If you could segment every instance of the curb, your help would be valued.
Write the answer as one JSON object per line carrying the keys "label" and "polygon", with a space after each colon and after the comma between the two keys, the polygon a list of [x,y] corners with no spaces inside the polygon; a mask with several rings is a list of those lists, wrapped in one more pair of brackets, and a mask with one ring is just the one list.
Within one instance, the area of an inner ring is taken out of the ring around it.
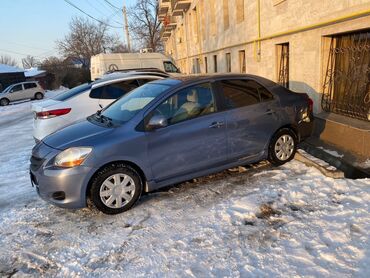
{"label": "curb", "polygon": [[325,162],[318,159],[308,154],[304,151],[300,149],[299,149],[295,155],[295,159],[305,164],[305,165],[313,167],[320,171],[322,174],[328,177],[335,179],[341,179],[345,177],[344,172],[341,171]]}
{"label": "curb", "polygon": [[323,150],[319,149],[316,146],[303,142],[298,146],[300,147],[299,152],[304,152],[306,157],[309,156],[314,159],[308,159],[316,161],[317,160],[323,162],[328,165],[332,165],[330,169],[335,169],[344,173],[344,177],[352,179],[365,178],[370,178],[370,173],[352,165],[344,160],[340,158],[331,155]]}

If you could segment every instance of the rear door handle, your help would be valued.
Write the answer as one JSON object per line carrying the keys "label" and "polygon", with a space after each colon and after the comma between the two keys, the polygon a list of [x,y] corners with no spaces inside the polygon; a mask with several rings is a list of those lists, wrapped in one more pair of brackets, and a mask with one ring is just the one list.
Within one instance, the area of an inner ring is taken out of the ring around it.
{"label": "rear door handle", "polygon": [[214,122],[208,127],[211,128],[220,128],[225,124],[222,122]]}

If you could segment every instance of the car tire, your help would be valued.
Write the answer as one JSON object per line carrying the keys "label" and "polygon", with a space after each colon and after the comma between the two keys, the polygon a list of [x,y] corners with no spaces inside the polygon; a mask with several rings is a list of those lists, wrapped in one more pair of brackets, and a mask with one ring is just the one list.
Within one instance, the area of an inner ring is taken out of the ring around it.
{"label": "car tire", "polygon": [[268,155],[268,159],[271,164],[275,166],[279,166],[285,164],[293,159],[297,149],[297,137],[295,133],[291,129],[287,128],[283,128],[276,132],[272,138],[269,145]]}
{"label": "car tire", "polygon": [[35,99],[38,100],[44,99],[42,98],[45,96],[41,93],[39,92],[35,94]]}
{"label": "car tire", "polygon": [[112,214],[110,215],[121,213],[128,210],[135,205],[135,204],[139,199],[143,190],[143,182],[140,176],[135,169],[122,163],[114,163],[104,168],[97,173],[91,181],[90,198],[94,206],[100,211],[106,214]]}
{"label": "car tire", "polygon": [[9,104],[9,100],[7,98],[3,98],[1,99],[0,100],[0,106],[7,106]]}

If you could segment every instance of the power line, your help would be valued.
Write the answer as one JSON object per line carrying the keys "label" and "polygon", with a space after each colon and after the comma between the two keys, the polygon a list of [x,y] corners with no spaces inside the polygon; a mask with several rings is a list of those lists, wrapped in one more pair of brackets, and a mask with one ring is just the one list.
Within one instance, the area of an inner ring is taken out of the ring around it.
{"label": "power line", "polygon": [[114,5],[109,1],[108,0],[104,0],[105,2],[113,8],[117,9],[121,11],[122,11],[122,8],[120,8]]}
{"label": "power line", "polygon": [[14,42],[8,41],[3,41],[3,40],[0,42],[7,44],[11,44],[25,47],[30,48],[42,50],[48,51],[51,49],[47,50],[48,49],[32,46],[31,46],[24,44]]}
{"label": "power line", "polygon": [[68,0],[63,0],[67,3],[84,14],[90,18],[100,23],[108,26],[112,28],[115,28],[120,29],[124,27],[122,26],[114,26],[100,20],[92,16],[81,9],[72,3]]}
{"label": "power line", "polygon": [[[6,52],[10,53],[15,54],[26,56],[30,55],[30,54],[21,53],[16,51],[8,50],[4,49],[0,49],[0,51]],[[40,58],[42,58],[42,59],[46,57],[47,56],[49,55],[31,55],[32,56]]]}
{"label": "power line", "polygon": [[[110,13],[108,17],[107,14],[105,14],[99,9],[95,6],[88,0],[86,0],[89,5],[90,6],[95,10],[101,14],[106,20],[106,22],[108,22],[112,21],[120,25],[121,23],[118,22],[112,19],[117,15],[117,14],[119,11],[115,9],[112,9],[108,11]],[[103,6],[107,8],[104,4]],[[113,13],[110,12],[113,11]]]}

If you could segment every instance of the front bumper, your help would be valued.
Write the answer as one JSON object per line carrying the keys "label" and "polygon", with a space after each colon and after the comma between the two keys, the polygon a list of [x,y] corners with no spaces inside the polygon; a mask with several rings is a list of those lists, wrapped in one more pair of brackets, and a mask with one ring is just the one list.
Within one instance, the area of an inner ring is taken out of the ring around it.
{"label": "front bumper", "polygon": [[[33,151],[33,155],[31,159],[30,176],[32,184],[35,186],[38,194],[42,199],[57,206],[67,208],[81,208],[86,207],[86,192],[88,183],[95,170],[94,168],[83,166],[79,166],[72,168],[59,168],[51,166],[47,166],[59,151],[51,148],[41,142],[37,145],[39,149],[43,149],[41,152]],[[45,157],[36,156],[43,153],[47,153]]]}

